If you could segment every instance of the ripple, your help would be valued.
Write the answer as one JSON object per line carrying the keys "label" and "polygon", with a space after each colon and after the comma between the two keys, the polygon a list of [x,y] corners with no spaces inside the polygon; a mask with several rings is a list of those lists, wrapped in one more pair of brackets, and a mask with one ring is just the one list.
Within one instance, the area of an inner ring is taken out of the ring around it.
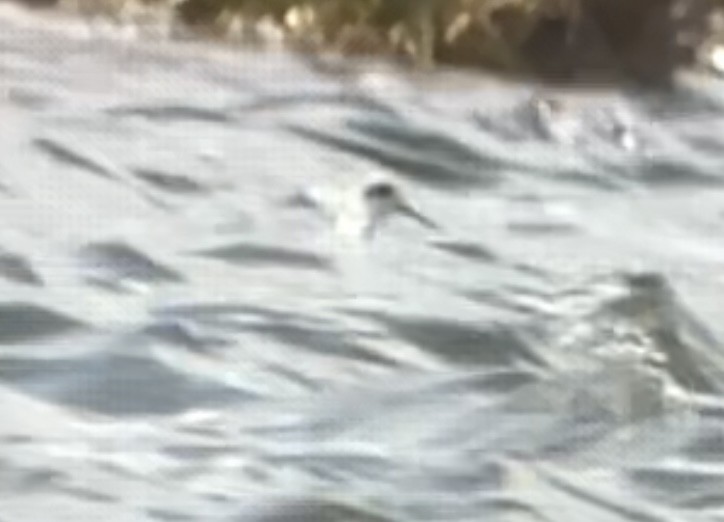
{"label": "ripple", "polygon": [[491,263],[498,262],[498,257],[488,249],[475,243],[459,241],[433,241],[432,244],[434,247],[472,261]]}
{"label": "ripple", "polygon": [[78,254],[84,270],[84,277],[93,284],[115,290],[123,290],[127,284],[139,283],[152,285],[157,284],[179,283],[184,279],[179,273],[172,269],[166,267],[130,246],[122,243],[112,242],[89,244],[80,250]]}
{"label": "ripple", "polygon": [[167,105],[157,104],[146,106],[136,106],[132,105],[124,106],[118,106],[105,110],[109,115],[116,116],[141,116],[147,119],[168,122],[180,121],[185,122],[195,121],[211,123],[229,123],[235,119],[227,113],[227,109],[215,109],[200,107],[195,107],[181,104],[177,105]]}
{"label": "ripple", "polygon": [[274,499],[273,505],[261,505],[255,508],[248,508],[238,513],[232,520],[258,522],[395,522],[396,519],[381,515],[368,508],[347,503],[312,496],[295,500]]}
{"label": "ripple", "polygon": [[11,253],[0,249],[0,276],[10,281],[31,286],[43,286],[43,280],[33,268],[32,264],[24,257],[20,255]]}
{"label": "ripple", "polygon": [[296,126],[288,126],[289,131],[308,140],[353,154],[367,160],[371,160],[404,176],[433,185],[458,189],[487,186],[498,183],[501,179],[493,173],[502,166],[499,160],[481,156],[469,148],[449,137],[429,130],[412,128],[395,123],[356,121],[352,120],[343,134],[329,133],[308,127]]}
{"label": "ripple", "polygon": [[271,110],[287,110],[291,108],[302,108],[307,109],[315,107],[339,106],[370,113],[374,113],[380,116],[394,118],[398,116],[397,111],[384,100],[372,98],[363,94],[344,92],[345,93],[327,95],[316,93],[312,94],[298,93],[290,94],[268,95],[262,94],[246,104],[237,108],[238,113],[245,114]]}
{"label": "ripple", "polygon": [[200,353],[207,354],[212,353],[213,349],[230,345],[232,342],[221,337],[210,336],[197,331],[191,326],[178,321],[165,320],[157,322],[149,325],[141,329],[139,333],[168,344]]}
{"label": "ripple", "polygon": [[139,168],[134,171],[137,176],[153,187],[167,193],[181,195],[200,195],[208,192],[208,188],[185,175],[168,173],[155,170]]}
{"label": "ripple", "polygon": [[316,254],[302,251],[298,249],[291,249],[280,247],[248,243],[238,243],[196,252],[195,255],[219,259],[239,266],[253,266],[276,265],[303,269],[320,270],[326,271],[332,267],[329,260]]}
{"label": "ripple", "polygon": [[94,158],[87,154],[77,150],[73,147],[54,138],[37,138],[32,141],[36,147],[54,159],[62,163],[107,179],[118,180],[120,176],[117,169],[106,161],[99,158]]}
{"label": "ripple", "polygon": [[403,339],[436,355],[449,364],[468,365],[472,364],[479,365],[508,367],[513,366],[519,361],[537,362],[537,358],[523,336],[512,328],[503,325],[473,326],[460,322],[443,320],[437,317],[404,318],[371,313],[370,316],[391,330],[395,337]]}
{"label": "ripple", "polygon": [[196,520],[196,516],[187,515],[181,512],[165,509],[148,508],[146,511],[147,515],[153,520],[157,520],[163,522],[183,522]]}
{"label": "ripple", "polygon": [[713,172],[709,172],[704,168],[683,159],[667,159],[663,157],[651,159],[638,168],[634,176],[644,182],[664,186],[720,186],[724,181],[724,176],[718,173]]}
{"label": "ripple", "polygon": [[151,358],[138,355],[101,355],[78,359],[41,360],[29,358],[5,357],[0,368],[0,380],[14,385],[27,393],[42,397],[47,401],[115,416],[158,415],[167,415],[203,407],[209,404],[228,404],[251,399],[255,395],[239,389],[215,384],[201,378],[180,373]]}
{"label": "ripple", "polygon": [[85,328],[85,324],[79,320],[37,305],[26,303],[1,303],[0,308],[0,343],[15,343],[32,341],[43,338],[56,336]]}

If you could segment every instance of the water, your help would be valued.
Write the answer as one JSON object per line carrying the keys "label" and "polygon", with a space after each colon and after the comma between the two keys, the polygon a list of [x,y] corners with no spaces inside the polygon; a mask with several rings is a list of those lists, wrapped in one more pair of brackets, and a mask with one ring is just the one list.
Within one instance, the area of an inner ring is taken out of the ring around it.
{"label": "water", "polygon": [[[83,32],[82,25],[21,18],[4,12],[0,20],[0,288],[0,520],[223,521],[724,520],[724,329],[721,322],[724,249],[724,83],[689,76],[670,94],[616,90],[554,93],[563,105],[534,102],[542,88],[460,72],[414,73],[376,62],[339,64],[275,53],[261,54],[201,45],[128,40]],[[310,208],[289,203],[301,189],[357,184],[372,172],[383,172],[398,184],[408,202],[440,226],[437,230],[392,217],[368,240],[340,243],[331,225]]]}

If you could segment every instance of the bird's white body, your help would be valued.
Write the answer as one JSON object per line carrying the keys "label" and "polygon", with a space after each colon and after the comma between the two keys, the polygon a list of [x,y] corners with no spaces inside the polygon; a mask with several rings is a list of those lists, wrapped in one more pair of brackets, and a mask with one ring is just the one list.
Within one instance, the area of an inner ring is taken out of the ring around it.
{"label": "bird's white body", "polygon": [[579,114],[559,100],[555,98],[549,98],[541,97],[532,99],[532,103],[539,130],[546,138],[565,145],[574,145],[576,141],[584,131],[584,126]]}
{"label": "bird's white body", "polygon": [[396,186],[387,177],[376,175],[370,177],[359,185],[344,188],[336,187],[316,187],[305,190],[300,194],[300,199],[308,206],[312,206],[332,222],[335,235],[344,238],[370,238],[381,224],[394,214],[406,215],[429,227],[435,227],[433,223],[415,210],[404,200]]}

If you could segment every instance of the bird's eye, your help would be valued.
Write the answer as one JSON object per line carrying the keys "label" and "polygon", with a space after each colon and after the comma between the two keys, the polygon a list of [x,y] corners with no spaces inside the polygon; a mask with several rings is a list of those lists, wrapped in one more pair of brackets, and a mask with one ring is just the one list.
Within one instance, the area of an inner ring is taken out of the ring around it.
{"label": "bird's eye", "polygon": [[389,183],[383,182],[370,184],[365,190],[365,197],[375,199],[387,199],[392,198],[395,194],[395,188]]}

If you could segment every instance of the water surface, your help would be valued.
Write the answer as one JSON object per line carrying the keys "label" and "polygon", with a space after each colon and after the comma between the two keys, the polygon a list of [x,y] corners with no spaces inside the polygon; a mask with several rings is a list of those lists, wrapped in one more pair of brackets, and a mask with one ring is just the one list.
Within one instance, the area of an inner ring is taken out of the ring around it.
{"label": "water surface", "polygon": [[[238,521],[721,520],[724,515],[724,328],[721,322],[724,250],[724,85],[719,79],[689,79],[670,94],[624,90],[555,93],[565,108],[549,117],[536,101],[543,88],[459,72],[414,73],[379,62],[332,64],[282,53],[254,53],[203,45],[123,40],[82,30],[81,24],[35,22],[0,16],[0,403],[0,520]],[[436,232],[393,218],[370,240],[348,245],[334,236],[330,223],[310,208],[289,203],[305,187],[355,185],[376,169],[395,179],[410,202],[441,226]]]}

